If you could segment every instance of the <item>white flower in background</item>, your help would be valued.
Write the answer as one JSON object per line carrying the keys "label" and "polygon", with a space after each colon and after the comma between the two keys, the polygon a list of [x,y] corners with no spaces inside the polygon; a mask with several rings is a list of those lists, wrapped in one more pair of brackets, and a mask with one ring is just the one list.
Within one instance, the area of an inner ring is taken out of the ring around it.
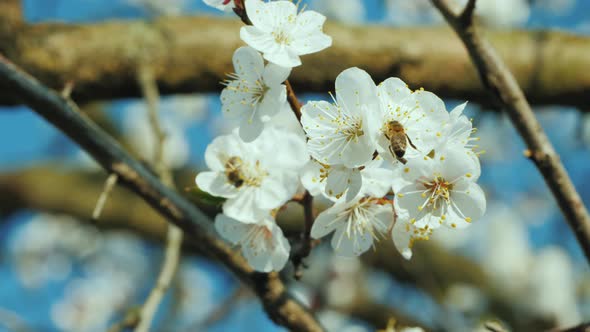
{"label": "white flower in background", "polygon": [[245,222],[239,221],[222,214],[218,214],[215,220],[215,228],[222,237],[230,242],[241,246],[242,253],[250,265],[256,270],[261,272],[280,271],[285,265],[288,260],[290,250],[290,246],[279,227],[270,215],[254,220],[248,220]]}
{"label": "white flower in background", "polygon": [[448,122],[449,116],[442,100],[432,93],[423,90],[412,92],[403,81],[397,78],[390,78],[379,84],[377,88],[378,95],[381,106],[364,113],[367,132],[376,146],[377,150],[384,159],[389,160],[399,165],[394,159],[403,163],[409,159],[426,155],[434,148],[436,133],[440,130],[442,124]]}
{"label": "white flower in background", "polygon": [[311,7],[324,14],[329,18],[346,23],[352,23],[356,24],[361,23],[364,21],[366,14],[365,6],[362,0],[349,0],[345,1],[339,0],[313,0],[311,3]]}
{"label": "white flower in background", "polygon": [[362,168],[348,168],[342,165],[328,165],[320,163],[316,160],[312,159],[303,167],[301,174],[301,180],[304,187],[314,196],[321,194],[333,200],[339,199],[344,193],[347,201],[356,197],[361,192],[365,195],[377,197],[381,197],[387,194],[391,188],[391,183],[394,176],[394,172],[388,169],[380,167],[384,160],[378,157],[376,159],[369,162]]}
{"label": "white flower in background", "polygon": [[[508,28],[525,24],[530,14],[530,9],[528,0],[479,0],[476,4],[475,15],[480,18],[485,25],[498,28]],[[465,6],[468,0],[454,0],[461,6]]]}
{"label": "white flower in background", "polygon": [[[187,322],[190,322],[190,326],[194,328],[194,324],[203,323],[212,313],[219,299],[215,295],[215,291],[216,281],[208,269],[203,268],[193,262],[184,259],[178,272],[178,281],[182,296],[180,296],[176,322],[180,326],[174,326],[173,330],[185,330],[190,329]],[[199,284],[199,288],[194,286]]]}
{"label": "white flower in background", "polygon": [[360,196],[348,203],[344,200],[340,200],[331,207],[319,214],[314,223],[311,232],[311,236],[315,239],[321,238],[334,231],[332,238],[331,244],[337,254],[344,256],[358,256],[366,251],[373,245],[373,241],[376,240],[385,233],[393,221],[393,212],[390,201],[383,199]]}
{"label": "white flower in background", "polygon": [[295,193],[299,185],[298,171],[309,159],[305,146],[304,139],[293,133],[268,126],[256,140],[250,143],[243,142],[235,130],[232,134],[218,137],[207,147],[205,154],[205,161],[211,171],[199,173],[196,178],[196,184],[203,190],[215,196],[227,198],[223,206],[223,212],[230,217],[246,222],[254,221],[263,213],[279,207],[288,201]]}
{"label": "white flower in background", "polygon": [[[134,103],[125,108],[125,113],[123,123],[125,137],[131,144],[142,158],[148,161],[152,161],[155,156],[155,146],[157,138],[155,136],[149,121],[148,112],[143,103]],[[172,168],[178,168],[186,164],[189,158],[189,147],[188,138],[185,133],[184,126],[174,119],[173,113],[165,112],[160,112],[160,123],[163,130],[166,134],[163,150],[164,151],[163,158],[166,165]]]}
{"label": "white flower in background", "polygon": [[391,23],[398,26],[405,25],[419,25],[439,23],[444,20],[436,8],[434,8],[429,0],[414,0],[410,1],[406,0],[386,0],[387,20]]}
{"label": "white flower in background", "polygon": [[579,323],[582,319],[578,307],[577,301],[579,297],[577,291],[577,287],[572,263],[568,253],[559,247],[553,246],[549,246],[542,249],[534,261],[527,274],[530,278],[530,286],[527,298],[531,307],[540,314],[549,319],[555,319],[556,326],[567,326]]}
{"label": "white flower in background", "polygon": [[133,5],[142,7],[149,11],[152,14],[156,15],[177,16],[181,14],[187,3],[187,0],[127,0],[127,2]]}
{"label": "white flower in background", "polygon": [[20,227],[11,241],[10,252],[14,258],[15,268],[22,283],[27,287],[37,287],[42,286],[49,281],[58,281],[66,279],[71,272],[73,263],[78,259],[85,260],[96,252],[101,245],[101,237],[98,231],[92,226],[82,224],[70,216],[45,214],[37,214],[27,223]]}
{"label": "white flower in background", "polygon": [[69,283],[66,288],[64,296],[53,305],[51,309],[51,317],[56,326],[62,331],[104,331],[108,328],[108,324],[115,314],[128,305],[127,301],[132,297],[136,285],[122,275],[116,275],[101,274],[103,275],[77,279]]}
{"label": "white flower in background", "polygon": [[233,55],[233,62],[235,74],[230,75],[231,80],[224,82],[226,87],[221,94],[221,98],[223,114],[228,117],[235,117],[239,119],[239,134],[244,141],[249,142],[257,138],[264,128],[263,119],[277,114],[286,101],[286,89],[283,84],[292,70],[269,63],[265,68],[262,56],[251,47],[239,47]]}
{"label": "white flower in background", "polygon": [[234,7],[235,5],[234,0],[203,0],[205,4],[223,11],[231,11]]}
{"label": "white flower in background", "polygon": [[265,59],[280,66],[287,67],[294,67],[302,64],[299,56],[317,52],[331,46],[333,40],[321,31],[326,18],[322,15],[313,11],[305,11],[298,14],[296,5],[289,1],[273,1],[268,3],[258,0],[245,0],[246,12],[253,26],[243,26],[240,31],[240,36],[242,40],[255,49],[263,53]]}
{"label": "white flower in background", "polygon": [[455,149],[450,149],[438,154],[436,158],[420,158],[410,161],[404,168],[403,177],[411,183],[398,190],[393,189],[396,194],[394,201],[399,212],[408,214],[403,217],[418,228],[437,228],[442,224],[455,228],[463,228],[480,218],[485,213],[486,203],[484,193],[475,182],[479,177],[480,173],[479,164],[475,165],[469,161],[464,153]]}
{"label": "white flower in background", "polygon": [[313,158],[324,164],[331,165],[341,164],[349,168],[359,167],[371,160],[375,149],[372,144],[363,122],[363,114],[367,112],[376,112],[379,107],[376,96],[376,87],[369,74],[358,68],[354,67],[345,70],[337,76],[335,84],[336,92],[335,104],[322,101],[310,101],[301,108],[302,115],[301,122],[308,137],[308,150]]}

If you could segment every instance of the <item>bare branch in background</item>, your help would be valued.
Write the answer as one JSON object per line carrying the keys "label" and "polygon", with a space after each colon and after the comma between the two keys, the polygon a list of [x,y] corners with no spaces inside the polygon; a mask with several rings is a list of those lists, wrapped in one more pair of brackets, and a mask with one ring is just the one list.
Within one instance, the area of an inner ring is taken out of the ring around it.
{"label": "bare branch in background", "polygon": [[463,13],[468,15],[457,15],[448,0],[431,0],[443,15],[464,43],[478,71],[483,84],[494,97],[502,104],[504,109],[511,119],[517,130],[527,145],[529,158],[534,162],[554,196],[563,214],[573,231],[586,257],[590,262],[590,217],[586,208],[575,188],[559,157],[534,114],[516,80],[494,49],[480,34],[473,23],[470,7],[475,5],[475,1],[470,0],[467,8]]}
{"label": "bare branch in background", "polygon": [[[135,329],[136,332],[147,332],[160,304],[170,285],[179,265],[182,240],[182,230],[169,222],[167,229],[166,245],[163,265],[157,279],[156,284],[149,294],[146,300],[140,310],[138,323]],[[170,170],[166,163],[164,156],[166,135],[161,125],[159,110],[159,96],[158,89],[151,68],[146,65],[142,65],[139,70],[138,76],[138,80],[146,102],[150,126],[155,138],[154,147],[154,156],[153,165],[164,185],[170,188],[175,189],[174,181]]]}
{"label": "bare branch in background", "polygon": [[[78,103],[125,97],[141,97],[141,92],[135,83],[137,62],[146,53],[151,54],[151,64],[161,94],[221,91],[220,83],[232,69],[231,56],[236,48],[242,45],[238,32],[242,23],[237,19],[232,20],[207,17],[161,17],[149,23],[141,20],[113,21],[81,25],[77,24],[51,23],[24,25],[6,39],[0,38],[0,52],[50,87],[61,90],[70,79],[77,84],[72,96]],[[413,88],[423,87],[442,97],[479,102],[494,105],[480,81],[467,53],[449,29],[436,27],[408,28],[396,28],[380,26],[349,26],[327,22],[324,29],[333,39],[333,46],[321,52],[303,57],[306,65],[294,69],[289,79],[297,93],[312,92],[325,93],[333,89],[333,80],[344,69],[356,66],[365,70],[378,82],[392,76],[400,77]],[[578,106],[585,111],[590,104],[590,82],[587,78],[590,67],[590,38],[557,31],[506,31],[485,33],[515,76],[533,104],[554,104]],[[7,89],[0,87],[0,106],[18,102]]]}
{"label": "bare branch in background", "polygon": [[145,167],[123,150],[117,142],[76,110],[75,105],[49,89],[30,76],[24,73],[4,58],[0,58],[0,81],[2,86],[9,87],[12,94],[75,141],[101,165],[106,171],[118,174],[121,182],[135,192],[170,221],[182,229],[190,240],[200,249],[213,255],[233,272],[239,279],[252,288],[261,301],[268,315],[275,323],[297,331],[323,331],[322,327],[311,313],[288,294],[277,273],[256,273],[247,263],[241,255],[233,250],[224,242],[217,238],[210,219],[190,202],[175,191],[167,187]]}
{"label": "bare branch in background", "polygon": [[109,176],[105,182],[104,188],[97,202],[92,214],[92,218],[95,222],[99,219],[102,212],[104,208],[106,202],[112,190],[116,184],[118,179],[118,175],[114,173]]}

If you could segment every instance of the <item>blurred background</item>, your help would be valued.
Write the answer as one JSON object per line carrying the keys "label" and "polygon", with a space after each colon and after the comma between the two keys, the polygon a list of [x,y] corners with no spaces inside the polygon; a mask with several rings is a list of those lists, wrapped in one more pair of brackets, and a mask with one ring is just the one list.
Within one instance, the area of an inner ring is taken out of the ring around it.
{"label": "blurred background", "polygon": [[[514,331],[535,331],[578,324],[590,318],[590,282],[588,264],[536,168],[522,154],[525,146],[506,117],[480,97],[474,102],[469,103],[467,112],[479,130],[482,167],[481,184],[489,200],[486,217],[461,232],[437,232],[430,242],[419,244],[412,260],[406,263],[387,240],[358,259],[338,258],[325,243],[314,248],[302,281],[294,281],[290,268],[283,272],[291,292],[312,308],[329,331],[369,331],[384,327],[391,316],[400,322],[438,331],[472,331],[486,320],[498,320]],[[77,146],[26,108],[6,103],[0,105],[0,331],[105,331],[144,301],[158,274],[163,255],[162,242],[166,224],[142,202],[124,189],[117,188],[110,197],[98,222],[89,218],[107,175]],[[257,299],[222,266],[188,244],[185,248],[179,270],[156,316],[154,331],[282,331],[268,319]],[[195,173],[204,168],[203,153],[213,137],[228,132],[232,125],[220,117],[219,86],[212,86],[207,93],[187,94],[163,93],[160,105],[163,126],[167,134],[165,160],[174,170],[179,190],[193,186]],[[25,23],[40,25],[49,22],[96,25],[113,19],[128,22],[156,20],[159,16],[206,16],[238,21],[234,16],[208,7],[200,0],[22,0]],[[590,39],[590,0],[479,0],[477,13],[481,24],[490,30],[558,30]],[[562,105],[555,101],[535,103],[535,110],[587,206],[590,202],[590,106],[565,99]],[[318,10],[331,20],[352,27],[371,24],[394,28],[412,26],[442,26],[444,22],[427,0],[302,0],[308,9]],[[141,98],[119,98],[83,103],[82,110],[122,142],[139,159],[150,160],[155,139],[149,128],[145,105]],[[287,233],[296,234],[301,214],[298,206],[288,207],[281,220]],[[328,99],[327,93],[310,93],[299,87],[300,99]],[[445,100],[448,110],[469,97]],[[193,198],[212,215],[216,208]],[[195,34],[207,26],[191,26]],[[568,58],[554,58],[567,66]],[[555,87],[569,83],[555,80]]]}

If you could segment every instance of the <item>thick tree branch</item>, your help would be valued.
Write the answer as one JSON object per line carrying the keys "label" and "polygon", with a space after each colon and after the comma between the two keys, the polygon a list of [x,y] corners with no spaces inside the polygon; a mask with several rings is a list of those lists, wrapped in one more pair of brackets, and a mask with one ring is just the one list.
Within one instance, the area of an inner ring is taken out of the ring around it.
{"label": "thick tree branch", "polygon": [[297,331],[322,331],[323,329],[312,314],[288,294],[277,273],[268,274],[255,272],[238,253],[233,250],[224,242],[217,238],[210,219],[201,211],[175,191],[165,186],[158,178],[121,148],[119,144],[77,110],[75,105],[24,73],[4,58],[0,58],[0,80],[3,86],[9,87],[12,94],[75,141],[99,163],[107,172],[118,174],[120,181],[140,196],[170,221],[183,230],[189,239],[201,250],[212,254],[231,270],[240,280],[253,289],[261,301],[270,318],[276,323]]}
{"label": "thick tree branch", "polygon": [[[135,71],[144,54],[150,53],[150,62],[162,94],[220,91],[223,86],[219,84],[228,72],[232,72],[231,55],[236,48],[243,45],[238,32],[242,23],[238,20],[198,17],[164,18],[148,23],[141,21],[115,21],[84,25],[49,23],[24,26],[9,40],[0,41],[0,49],[10,59],[46,84],[55,89],[62,89],[69,80],[76,84],[71,97],[82,103],[94,100],[142,96],[135,83]],[[333,79],[345,68],[357,66],[368,71],[377,82],[391,76],[399,76],[413,88],[423,87],[441,96],[492,104],[492,99],[487,95],[467,54],[450,30],[443,28],[392,28],[379,26],[351,27],[328,22],[325,27],[325,32],[333,37],[334,45],[324,51],[303,57],[305,65],[294,69],[289,81],[297,92],[325,92],[333,90]],[[515,76],[533,104],[557,104],[578,106],[585,110],[590,109],[590,77],[586,73],[590,71],[590,38],[560,32],[538,31],[489,32],[488,37]],[[17,102],[8,90],[0,86],[0,104],[9,104]]]}
{"label": "thick tree branch", "polygon": [[[590,262],[590,216],[559,157],[533,112],[516,80],[494,49],[480,34],[473,23],[472,19],[456,15],[448,0],[430,0],[437,7],[464,43],[479,73],[481,80],[490,93],[500,102],[529,149],[524,152],[536,165],[554,196],[563,214],[573,231],[586,257]],[[562,64],[570,65],[566,59],[559,59]],[[468,13],[473,11],[468,9],[463,12]]]}

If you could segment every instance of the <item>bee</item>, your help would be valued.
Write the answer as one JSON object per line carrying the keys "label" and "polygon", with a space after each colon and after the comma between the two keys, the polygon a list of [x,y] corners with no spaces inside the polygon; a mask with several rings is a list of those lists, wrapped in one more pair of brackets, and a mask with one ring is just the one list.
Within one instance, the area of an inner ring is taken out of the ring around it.
{"label": "bee", "polygon": [[225,174],[229,182],[236,188],[240,188],[244,184],[245,180],[244,176],[241,170],[242,165],[243,167],[243,162],[241,158],[236,156],[233,156],[228,159],[224,165],[225,169]]}
{"label": "bee", "polygon": [[402,124],[396,120],[392,121],[389,121],[387,125],[387,130],[385,134],[386,138],[390,141],[389,149],[393,157],[403,164],[407,164],[407,160],[403,157],[406,151],[407,145],[409,143],[411,147],[417,150],[416,146],[412,142],[408,135],[406,133],[404,128]]}

